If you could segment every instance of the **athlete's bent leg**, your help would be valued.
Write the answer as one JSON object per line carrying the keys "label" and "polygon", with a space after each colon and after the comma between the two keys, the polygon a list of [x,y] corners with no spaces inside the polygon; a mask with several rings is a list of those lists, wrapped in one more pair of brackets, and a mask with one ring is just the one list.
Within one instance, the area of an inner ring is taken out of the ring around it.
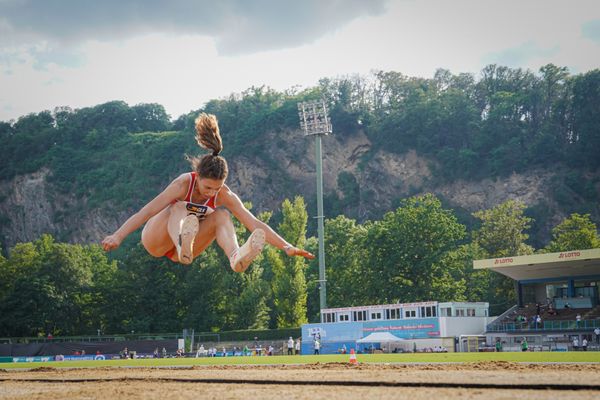
{"label": "athlete's bent leg", "polygon": [[153,217],[146,223],[142,231],[141,240],[143,245],[150,255],[157,257],[162,257],[174,247],[174,244],[168,233],[168,223],[171,212],[171,206],[169,206]]}
{"label": "athlete's bent leg", "polygon": [[224,209],[218,209],[207,216],[204,220],[200,221],[200,225],[194,243],[194,258],[200,254],[216,239],[219,245],[227,255],[231,254],[234,250],[238,248],[238,244],[234,227],[229,212]]}
{"label": "athlete's bent leg", "polygon": [[264,230],[260,229],[256,229],[250,236],[246,243],[240,249],[237,239],[234,226],[230,216],[229,212],[223,209],[219,209],[209,215],[200,224],[194,247],[194,256],[198,255],[208,247],[212,242],[216,238],[218,244],[229,258],[231,267],[234,271],[239,272],[245,271],[257,255],[261,253],[265,240]]}

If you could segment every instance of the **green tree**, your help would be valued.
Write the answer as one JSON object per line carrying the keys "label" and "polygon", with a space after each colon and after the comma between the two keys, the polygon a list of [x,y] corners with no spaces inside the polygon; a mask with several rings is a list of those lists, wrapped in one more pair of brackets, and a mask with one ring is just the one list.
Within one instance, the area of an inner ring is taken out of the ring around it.
{"label": "green tree", "polygon": [[473,260],[486,258],[487,256],[484,250],[475,243],[469,243],[460,246],[456,249],[448,252],[443,259],[442,262],[450,280],[454,282],[454,292],[446,300],[458,301],[487,302],[491,299],[488,298],[490,275],[492,272],[488,270],[474,270],[473,265]]}
{"label": "green tree", "polygon": [[473,241],[485,250],[489,257],[503,257],[525,255],[533,254],[533,248],[525,243],[529,236],[524,232],[530,228],[531,218],[525,216],[524,211],[526,206],[523,202],[509,200],[489,210],[484,210],[473,213],[473,216],[481,220],[481,227],[473,232]]}
{"label": "green tree", "polygon": [[[484,251],[479,254],[485,258],[494,258],[534,254],[534,249],[524,242],[529,238],[525,232],[530,226],[532,219],[524,215],[525,203],[509,200],[491,209],[480,211],[472,215],[481,220],[481,227],[473,232],[473,244],[478,246]],[[490,306],[492,314],[503,311],[511,304],[516,303],[516,292],[513,280],[499,273],[488,273],[489,279],[487,283],[488,290],[486,298],[494,300]]]}
{"label": "green tree", "polygon": [[442,262],[447,253],[455,248],[465,236],[465,227],[458,222],[451,211],[442,209],[440,200],[430,194],[403,200],[400,208],[385,215],[382,221],[365,224],[366,233],[362,250],[369,255],[363,261],[368,269],[365,273],[365,282],[369,283],[369,297],[371,302],[402,302],[425,301],[451,296],[454,283],[450,280]]}
{"label": "green tree", "polygon": [[366,230],[354,220],[341,215],[333,219],[325,220],[325,243],[327,290],[327,298],[328,306],[335,307],[345,307],[365,304],[368,298],[364,289],[366,287],[362,280],[364,276],[362,269],[365,253],[362,246]]}
{"label": "green tree", "polygon": [[573,250],[582,250],[596,248],[600,248],[600,237],[596,226],[590,218],[589,214],[582,214],[574,213],[564,220],[552,230],[552,241],[544,248],[544,252],[557,252]]}
{"label": "green tree", "polygon": [[33,243],[18,244],[11,250],[9,258],[3,265],[2,273],[10,284],[3,286],[2,301],[0,307],[0,330],[6,335],[44,335],[49,333],[66,335],[70,334],[93,333],[101,324],[101,307],[95,301],[99,299],[106,286],[101,284],[97,287],[94,283],[94,276],[110,274],[114,266],[107,261],[98,246],[84,246],[61,243],[56,243],[50,235],[43,235]]}
{"label": "green tree", "polygon": [[[274,309],[277,328],[296,327],[307,322],[307,290],[305,274],[306,262],[302,257],[283,257],[280,251],[269,247],[266,252],[267,259],[272,268],[273,273],[272,288],[274,299]],[[306,227],[308,217],[303,197],[296,197],[293,203],[286,198],[282,204],[283,221],[279,224],[278,230],[282,237],[294,246],[303,247],[306,241]]]}
{"label": "green tree", "polygon": [[575,143],[574,151],[569,160],[572,164],[579,165],[585,168],[593,169],[600,167],[600,157],[598,157],[600,146],[600,114],[598,107],[600,103],[600,69],[596,69],[573,78],[572,121],[572,130],[570,140]]}

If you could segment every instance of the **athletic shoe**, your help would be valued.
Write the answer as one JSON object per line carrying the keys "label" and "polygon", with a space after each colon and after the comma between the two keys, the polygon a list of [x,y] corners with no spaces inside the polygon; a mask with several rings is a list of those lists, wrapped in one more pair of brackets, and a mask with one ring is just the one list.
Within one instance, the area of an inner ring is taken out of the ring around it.
{"label": "athletic shoe", "polygon": [[259,255],[263,248],[265,243],[265,232],[261,229],[255,229],[252,233],[244,245],[234,252],[230,257],[230,265],[233,271],[243,273],[250,265],[255,258]]}
{"label": "athletic shoe", "polygon": [[183,264],[191,264],[193,260],[193,246],[195,238],[199,228],[199,223],[197,217],[194,215],[187,215],[180,223],[180,229],[179,238],[177,246],[177,250],[179,262]]}

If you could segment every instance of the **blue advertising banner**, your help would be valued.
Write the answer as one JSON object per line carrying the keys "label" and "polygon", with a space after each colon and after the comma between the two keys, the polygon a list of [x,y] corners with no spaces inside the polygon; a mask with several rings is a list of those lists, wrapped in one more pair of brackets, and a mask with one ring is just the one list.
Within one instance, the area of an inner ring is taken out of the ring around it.
{"label": "blue advertising banner", "polygon": [[413,339],[432,338],[440,336],[439,318],[420,318],[418,319],[397,320],[375,321],[371,321],[363,323],[362,332],[362,337],[366,336],[374,332],[388,332],[401,339]]}
{"label": "blue advertising banner", "polygon": [[43,362],[54,361],[54,356],[35,356],[31,357],[13,357],[12,361],[16,363],[25,362]]}
{"label": "blue advertising banner", "polygon": [[302,335],[303,341],[311,341],[316,337],[321,339],[321,341],[351,341],[359,339],[363,337],[363,322],[345,322],[343,323],[328,323],[306,324],[302,326]]}

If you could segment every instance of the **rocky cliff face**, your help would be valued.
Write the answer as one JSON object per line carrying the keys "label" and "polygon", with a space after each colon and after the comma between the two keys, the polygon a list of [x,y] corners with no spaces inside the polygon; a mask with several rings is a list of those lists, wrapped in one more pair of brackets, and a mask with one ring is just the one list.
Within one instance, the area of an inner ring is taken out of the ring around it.
{"label": "rocky cliff face", "polygon": [[20,242],[26,242],[34,240],[44,233],[50,233],[59,240],[75,243],[86,243],[97,242],[121,222],[125,216],[125,212],[116,212],[108,206],[104,210],[97,209],[82,213],[87,200],[57,194],[48,182],[48,177],[51,171],[45,168],[35,173],[19,176],[10,181],[0,183],[0,234],[3,239],[2,245],[5,249],[11,247]]}
{"label": "rocky cliff face", "polygon": [[[552,172],[532,171],[526,174],[516,174],[503,179],[487,179],[477,182],[458,181],[442,186],[432,186],[429,164],[435,161],[422,158],[412,151],[401,155],[394,154],[381,150],[371,155],[371,144],[364,134],[359,133],[349,136],[332,135],[323,138],[323,152],[324,190],[326,194],[335,192],[340,199],[345,195],[338,185],[338,175],[343,172],[352,174],[358,183],[360,198],[353,211],[359,220],[377,218],[397,204],[398,199],[417,194],[431,192],[441,196],[452,205],[471,212],[492,207],[509,199],[519,199],[531,207],[543,200],[552,207],[553,226],[565,216],[552,200]],[[49,233],[62,241],[85,243],[98,242],[107,234],[113,231],[135,210],[118,210],[106,203],[101,209],[88,210],[85,199],[56,194],[48,180],[52,171],[43,169],[35,173],[16,177],[10,181],[0,182],[0,232],[4,248],[12,247],[16,243],[34,240],[44,233]],[[316,189],[315,179],[315,141],[313,137],[304,137],[295,131],[273,133],[266,139],[263,154],[247,154],[229,160],[231,173],[227,183],[243,200],[252,202],[255,211],[274,210],[279,207],[283,199],[303,195],[308,203],[313,203]]]}

